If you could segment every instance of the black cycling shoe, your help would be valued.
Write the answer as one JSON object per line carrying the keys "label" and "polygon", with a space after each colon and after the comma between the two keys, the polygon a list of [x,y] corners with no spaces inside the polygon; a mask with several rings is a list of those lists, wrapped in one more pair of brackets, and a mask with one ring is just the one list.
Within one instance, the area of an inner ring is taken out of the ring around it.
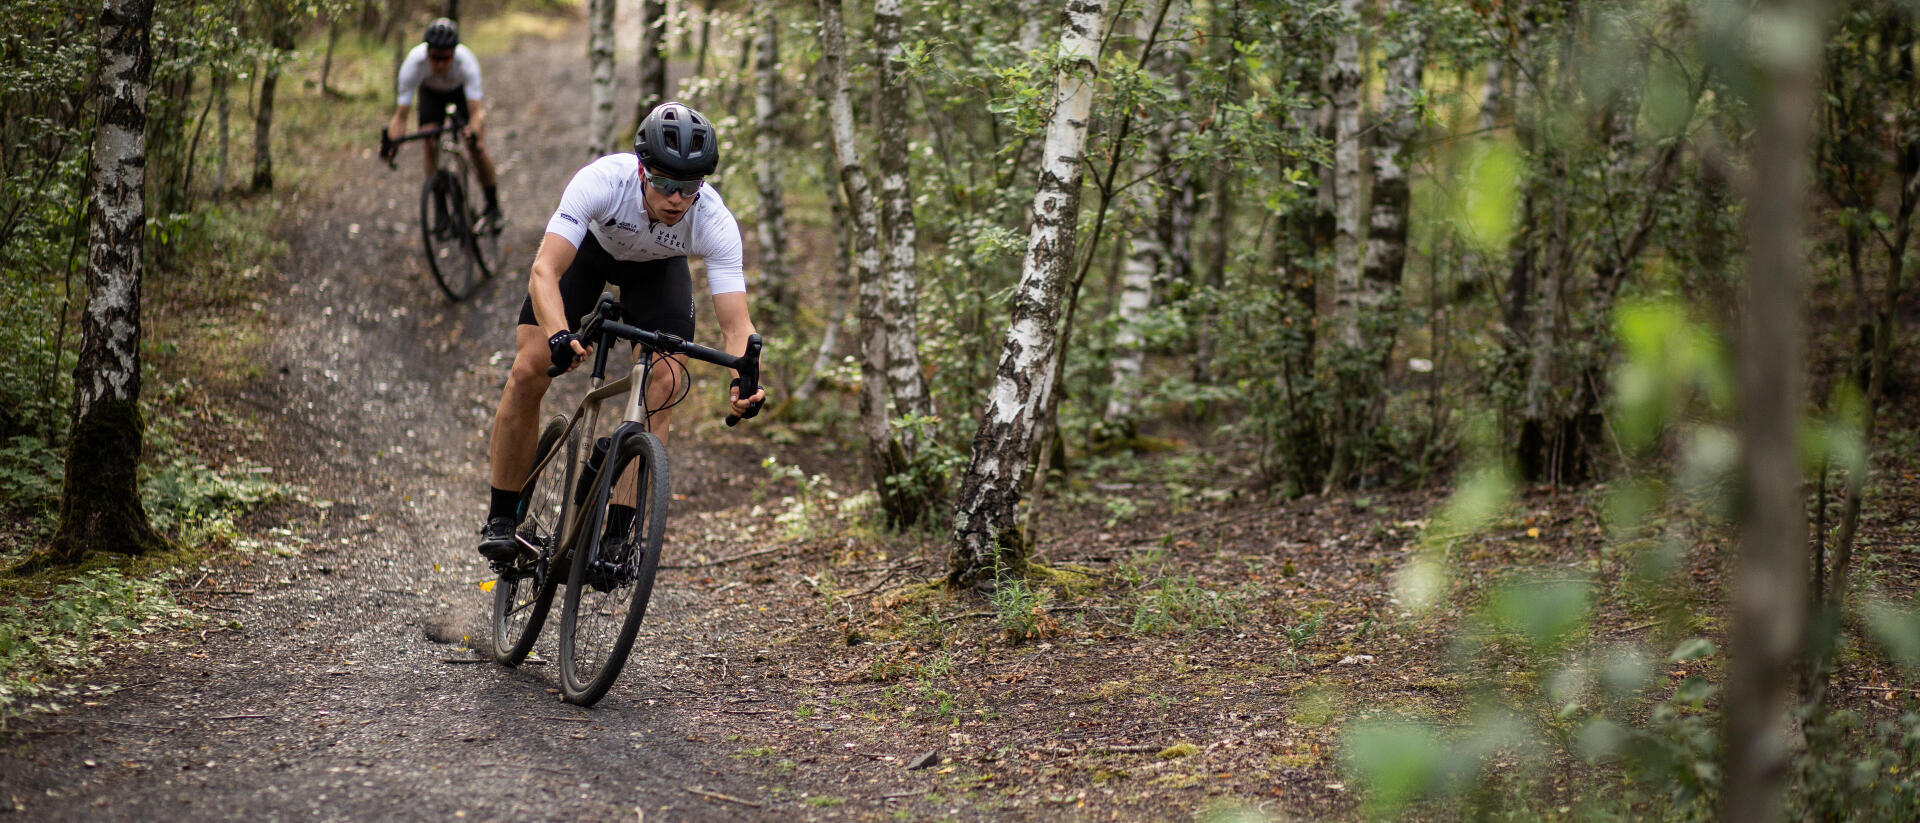
{"label": "black cycling shoe", "polygon": [[490,560],[498,562],[510,562],[517,558],[521,551],[521,546],[515,538],[516,521],[512,518],[504,516],[490,518],[481,530],[482,540],[478,548],[480,554]]}
{"label": "black cycling shoe", "polygon": [[498,204],[496,203],[487,207],[477,222],[476,233],[482,233],[494,235],[500,234],[504,226],[504,216]]}

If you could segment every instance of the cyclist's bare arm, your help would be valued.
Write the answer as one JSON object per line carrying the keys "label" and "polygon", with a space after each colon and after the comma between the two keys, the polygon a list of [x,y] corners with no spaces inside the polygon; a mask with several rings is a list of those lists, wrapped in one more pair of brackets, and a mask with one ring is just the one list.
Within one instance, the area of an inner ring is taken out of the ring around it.
{"label": "cyclist's bare arm", "polygon": [[477,141],[482,139],[487,115],[486,107],[481,99],[472,98],[466,100],[469,119],[466,131],[469,138]]}
{"label": "cyclist's bare arm", "polygon": [[[749,316],[746,292],[728,292],[712,296],[716,317],[722,330],[722,347],[728,354],[738,357],[746,352],[749,336],[757,332]],[[757,391],[749,397],[739,397],[737,388],[729,389],[729,398],[736,414],[742,414],[751,409],[754,403],[764,401],[764,391]]]}
{"label": "cyclist's bare arm", "polygon": [[[570,266],[577,253],[576,247],[563,236],[548,231],[544,237],[531,269],[528,290],[535,318],[545,338],[569,330],[564,303],[559,287],[560,278]],[[591,353],[591,347],[576,339],[572,345],[581,362]]]}
{"label": "cyclist's bare arm", "polygon": [[411,104],[398,104],[392,119],[388,127],[387,132],[391,137],[397,139],[408,135],[405,126],[405,118],[411,108]]}

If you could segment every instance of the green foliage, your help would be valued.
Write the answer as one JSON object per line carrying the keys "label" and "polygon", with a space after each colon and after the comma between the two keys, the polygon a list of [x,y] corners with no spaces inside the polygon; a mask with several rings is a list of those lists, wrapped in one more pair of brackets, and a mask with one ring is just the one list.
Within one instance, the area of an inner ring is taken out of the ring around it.
{"label": "green foliage", "polygon": [[165,585],[172,575],[142,579],[130,578],[113,569],[95,569],[71,581],[54,586],[45,598],[29,598],[17,593],[0,600],[0,721],[28,710],[58,711],[65,702],[81,694],[78,685],[62,682],[62,678],[93,663],[94,651],[101,642],[124,640],[192,625],[198,617],[175,603]]}
{"label": "green foliage", "polygon": [[996,615],[1004,636],[1010,643],[1016,644],[1049,636],[1057,630],[1059,624],[1048,614],[1047,607],[1053,597],[1047,588],[1034,585],[1022,577],[1014,575],[1001,575],[996,577],[994,587],[989,595],[989,601]]}
{"label": "green foliage", "polygon": [[180,456],[174,456],[148,471],[142,484],[142,497],[150,522],[156,530],[169,534],[188,546],[200,546],[214,540],[230,540],[238,535],[234,520],[261,504],[279,498],[283,493],[282,487],[246,470],[246,466],[237,466],[225,471],[218,471]]}

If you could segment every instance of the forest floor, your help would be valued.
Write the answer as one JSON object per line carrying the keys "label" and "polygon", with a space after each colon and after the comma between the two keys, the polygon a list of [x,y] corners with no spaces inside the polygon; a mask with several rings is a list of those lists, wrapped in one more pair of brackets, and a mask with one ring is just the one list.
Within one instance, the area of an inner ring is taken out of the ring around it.
{"label": "forest floor", "polygon": [[[1392,585],[1448,492],[1410,490],[1285,499],[1261,489],[1241,453],[1197,439],[1142,457],[1084,458],[1035,513],[1041,560],[1054,570],[1021,604],[940,588],[947,552],[942,533],[881,533],[860,506],[857,452],[821,450],[838,438],[773,416],[732,431],[718,425],[717,380],[703,379],[671,442],[675,508],[662,572],[634,655],[609,697],[590,710],[559,703],[553,666],[485,663],[488,571],[472,549],[484,503],[487,427],[510,357],[510,325],[543,222],[584,153],[585,32],[572,21],[485,54],[504,199],[512,219],[505,274],[469,304],[446,304],[423,272],[414,228],[418,165],[388,173],[364,141],[387,115],[363,103],[355,139],[283,150],[280,232],[288,253],[267,265],[259,310],[270,328],[241,370],[204,379],[202,447],[213,461],[252,460],[300,491],[251,515],[243,543],[177,583],[176,598],[211,618],[194,629],[116,649],[84,680],[102,693],[61,713],[18,720],[0,739],[0,807],[34,820],[252,819],[921,820],[1353,819],[1363,812],[1338,755],[1343,733],[1364,718],[1405,714],[1455,729],[1482,694],[1526,695],[1530,674],[1515,656],[1460,658],[1454,639],[1483,592],[1526,571],[1599,583],[1588,643],[1644,641],[1657,661],[1685,636],[1719,636],[1726,542],[1708,530],[1688,545],[1678,587],[1688,608],[1659,610],[1629,590],[1634,559],[1607,535],[1604,488],[1521,490],[1502,516],[1451,554],[1458,574],[1438,610],[1415,614]],[[1906,461],[1878,472],[1862,538],[1864,579],[1894,594],[1910,593],[1920,555],[1920,482]],[[1848,656],[1840,680],[1863,706],[1907,706],[1913,685],[1872,654]],[[1539,794],[1576,793],[1578,768],[1554,759],[1529,765]],[[1662,666],[1651,692],[1671,690],[1700,664]],[[338,118],[306,87],[294,116]],[[1888,427],[1911,446],[1916,420]],[[536,653],[554,657],[550,630]]]}

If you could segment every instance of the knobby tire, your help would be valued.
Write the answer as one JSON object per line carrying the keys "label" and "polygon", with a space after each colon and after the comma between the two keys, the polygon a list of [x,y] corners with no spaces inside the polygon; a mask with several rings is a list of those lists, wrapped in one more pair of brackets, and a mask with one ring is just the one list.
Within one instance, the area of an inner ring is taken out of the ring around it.
{"label": "knobby tire", "polygon": [[[652,433],[632,432],[622,439],[611,452],[607,466],[598,479],[576,548],[563,609],[559,657],[562,691],[565,701],[589,707],[606,695],[627,660],[646,609],[660,559],[669,497],[668,466],[664,446]],[[631,523],[618,534],[606,534],[607,514],[618,480],[630,467],[637,472],[635,511]]]}
{"label": "knobby tire", "polygon": [[[522,495],[518,535],[537,546],[552,547],[536,559],[505,569],[495,581],[493,611],[494,656],[497,662],[509,666],[518,666],[529,655],[548,617],[559,579],[563,576],[555,565],[566,558],[558,553],[557,543],[570,510],[568,471],[577,456],[578,432],[566,443],[560,441],[568,423],[565,415],[557,415],[547,423],[537,443],[536,466],[544,459],[546,464],[531,480]],[[565,453],[546,461],[549,451],[565,448]]]}

